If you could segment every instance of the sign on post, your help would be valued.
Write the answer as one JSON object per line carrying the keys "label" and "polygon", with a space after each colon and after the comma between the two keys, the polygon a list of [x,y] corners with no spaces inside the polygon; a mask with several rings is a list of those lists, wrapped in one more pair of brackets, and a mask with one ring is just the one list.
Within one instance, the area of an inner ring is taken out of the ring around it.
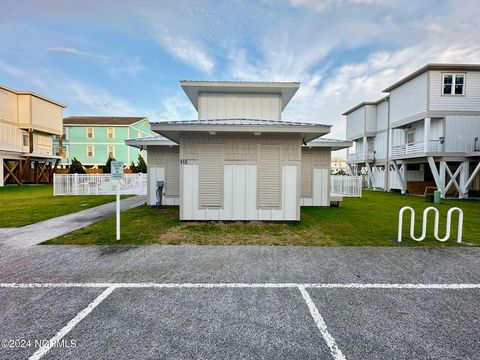
{"label": "sign on post", "polygon": [[111,161],[111,179],[114,180],[123,180],[124,178],[124,162],[122,161]]}
{"label": "sign on post", "polygon": [[124,165],[123,161],[111,161],[111,180],[115,180],[117,182],[116,201],[116,240],[120,240],[120,188],[121,182],[124,178]]}

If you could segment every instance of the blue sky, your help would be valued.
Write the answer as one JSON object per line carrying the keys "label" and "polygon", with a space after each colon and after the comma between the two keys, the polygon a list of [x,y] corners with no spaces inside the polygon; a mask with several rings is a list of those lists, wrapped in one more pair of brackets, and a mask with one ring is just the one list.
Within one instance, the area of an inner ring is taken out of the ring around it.
{"label": "blue sky", "polygon": [[407,74],[429,62],[480,63],[480,2],[475,0],[454,1],[338,0],[181,1],[107,0],[103,1],[3,0],[0,13],[0,84],[16,89],[35,91],[66,104],[65,115],[147,115],[151,120],[196,118],[195,111],[177,83],[182,79],[205,80],[301,81],[301,88],[284,113],[285,119],[333,124],[332,135],[338,138],[344,137],[345,125],[341,113],[358,102],[380,98],[382,89]]}

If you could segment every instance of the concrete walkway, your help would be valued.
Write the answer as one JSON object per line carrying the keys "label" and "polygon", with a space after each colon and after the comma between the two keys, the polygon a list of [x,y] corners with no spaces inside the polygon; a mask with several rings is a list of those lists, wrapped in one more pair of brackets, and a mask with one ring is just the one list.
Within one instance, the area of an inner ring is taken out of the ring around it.
{"label": "concrete walkway", "polygon": [[[115,202],[106,204],[47,220],[17,228],[0,228],[0,245],[18,248],[24,248],[39,244],[43,242],[71,232],[111,216],[115,215]],[[146,196],[136,196],[121,200],[121,211],[128,210],[140,206],[146,202]]]}

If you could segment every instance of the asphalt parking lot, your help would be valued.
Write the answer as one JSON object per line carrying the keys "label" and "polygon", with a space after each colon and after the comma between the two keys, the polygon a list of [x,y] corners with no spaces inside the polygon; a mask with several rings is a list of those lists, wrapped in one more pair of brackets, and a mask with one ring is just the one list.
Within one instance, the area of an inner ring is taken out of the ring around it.
{"label": "asphalt parking lot", "polygon": [[[480,290],[478,253],[476,249],[421,250],[409,249],[364,249],[345,248],[329,249],[236,247],[237,258],[230,257],[236,249],[217,247],[143,247],[121,251],[84,247],[47,247],[43,246],[0,256],[0,309],[1,359],[231,359],[480,359]],[[414,258],[425,270],[416,274],[410,271],[409,282],[405,281],[406,265]],[[327,256],[332,261],[338,261],[338,273],[332,279],[331,264],[319,261]],[[378,261],[373,261],[372,254],[388,262],[391,266],[378,268]],[[282,261],[292,267],[281,269],[272,265]],[[434,264],[443,263],[443,272],[436,274]],[[205,263],[206,258],[213,262],[216,271]],[[143,259],[141,264],[131,260],[138,256]],[[204,258],[198,258],[198,252],[204,252]],[[300,262],[291,263],[292,256]],[[270,265],[272,272],[265,271]]]}

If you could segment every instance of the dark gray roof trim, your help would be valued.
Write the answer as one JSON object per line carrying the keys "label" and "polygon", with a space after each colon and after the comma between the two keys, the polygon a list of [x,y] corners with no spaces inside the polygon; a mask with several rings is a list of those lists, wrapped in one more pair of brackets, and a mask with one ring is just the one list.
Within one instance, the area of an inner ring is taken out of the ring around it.
{"label": "dark gray roof trim", "polygon": [[380,103],[389,99],[389,96],[386,96],[381,98],[376,101],[368,101],[357,104],[357,105],[343,113],[342,115],[346,115],[345,116],[349,114],[366,105],[377,105]]}

